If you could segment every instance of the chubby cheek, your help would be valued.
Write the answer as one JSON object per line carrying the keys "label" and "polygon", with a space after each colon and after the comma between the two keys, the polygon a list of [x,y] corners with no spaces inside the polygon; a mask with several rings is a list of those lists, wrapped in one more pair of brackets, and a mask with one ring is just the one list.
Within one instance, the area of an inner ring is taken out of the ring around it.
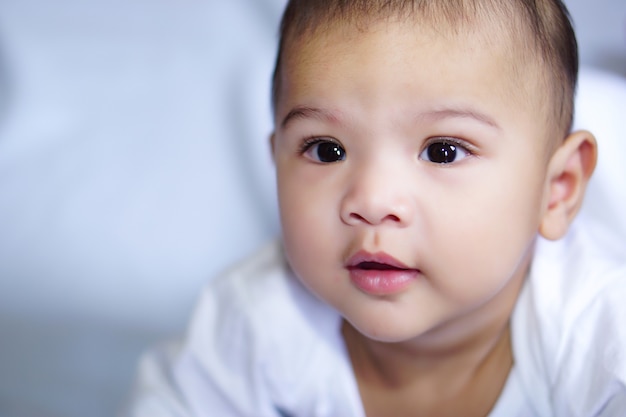
{"label": "chubby cheek", "polygon": [[525,262],[534,242],[537,232],[539,219],[540,193],[534,185],[507,175],[505,170],[503,175],[481,183],[466,194],[463,202],[444,204],[431,208],[431,215],[440,219],[439,228],[433,228],[430,253],[434,262],[428,262],[429,270],[433,275],[432,285],[439,288],[441,293],[446,294],[454,303],[467,304],[493,295],[498,291],[511,279],[525,273]]}
{"label": "chubby cheek", "polygon": [[282,230],[285,238],[296,243],[315,245],[319,235],[328,232],[328,224],[334,213],[330,197],[334,191],[330,190],[326,193],[321,193],[315,183],[299,180],[297,174],[286,174],[279,177],[278,186],[279,207]]}
{"label": "chubby cheek", "polygon": [[332,190],[320,190],[315,186],[306,187],[307,182],[298,180],[294,176],[284,175],[279,177],[278,187],[280,215],[283,241],[287,257],[292,268],[301,281],[315,293],[323,292],[323,282],[338,278],[331,275],[336,270],[335,266],[342,266],[340,256],[341,252],[340,239],[337,206],[331,197],[337,193]]}

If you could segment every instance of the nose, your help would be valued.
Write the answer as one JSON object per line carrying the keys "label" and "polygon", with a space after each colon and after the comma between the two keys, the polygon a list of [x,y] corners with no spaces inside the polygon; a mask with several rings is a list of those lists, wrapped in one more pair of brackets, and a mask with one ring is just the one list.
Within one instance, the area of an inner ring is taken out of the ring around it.
{"label": "nose", "polygon": [[341,202],[341,219],[343,223],[354,226],[363,225],[375,226],[385,224],[401,227],[406,227],[413,219],[415,209],[409,185],[410,181],[405,175],[401,175],[397,169],[389,169],[371,166],[354,173]]}

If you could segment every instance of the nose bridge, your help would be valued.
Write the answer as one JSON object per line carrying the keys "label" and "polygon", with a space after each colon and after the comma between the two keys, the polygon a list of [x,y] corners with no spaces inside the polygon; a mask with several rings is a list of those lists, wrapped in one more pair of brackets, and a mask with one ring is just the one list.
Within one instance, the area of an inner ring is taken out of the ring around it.
{"label": "nose bridge", "polygon": [[413,213],[412,198],[408,185],[409,180],[402,164],[382,153],[378,153],[359,164],[352,172],[347,189],[342,202],[341,214],[344,221],[349,224],[358,224],[365,223],[373,225],[388,222],[399,224],[404,224],[410,221]]}

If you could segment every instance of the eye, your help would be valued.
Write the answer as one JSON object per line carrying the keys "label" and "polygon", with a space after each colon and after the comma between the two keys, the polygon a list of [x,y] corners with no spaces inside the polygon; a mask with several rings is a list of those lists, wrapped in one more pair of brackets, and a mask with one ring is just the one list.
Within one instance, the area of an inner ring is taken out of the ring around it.
{"label": "eye", "polygon": [[333,140],[321,138],[312,138],[306,140],[303,144],[301,150],[301,154],[316,162],[325,163],[333,163],[345,160],[346,156],[346,153],[344,149],[340,144]]}
{"label": "eye", "polygon": [[462,160],[472,154],[464,146],[453,140],[440,138],[430,142],[420,155],[420,159],[426,160],[433,163],[442,164],[448,164]]}

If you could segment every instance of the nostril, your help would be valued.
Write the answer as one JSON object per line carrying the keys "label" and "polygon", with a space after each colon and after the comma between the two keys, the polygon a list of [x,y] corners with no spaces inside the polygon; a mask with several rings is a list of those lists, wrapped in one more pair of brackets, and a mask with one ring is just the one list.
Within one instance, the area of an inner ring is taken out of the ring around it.
{"label": "nostril", "polygon": [[404,226],[410,223],[413,213],[412,203],[408,198],[392,196],[385,198],[381,198],[369,193],[362,192],[360,193],[351,193],[342,200],[340,208],[340,216],[343,223],[350,225],[378,225],[387,224],[390,226]]}
{"label": "nostril", "polygon": [[388,215],[382,220],[388,220],[394,222],[400,222],[400,218],[396,215],[392,214]]}
{"label": "nostril", "polygon": [[397,223],[401,222],[400,216],[393,214],[389,214],[381,218],[380,217],[376,218],[372,218],[364,216],[358,213],[352,212],[349,216],[351,220],[360,223],[377,224],[387,222],[392,222]]}
{"label": "nostril", "polygon": [[367,222],[367,219],[366,219],[361,215],[357,213],[350,213],[350,219],[355,220],[359,222]]}

